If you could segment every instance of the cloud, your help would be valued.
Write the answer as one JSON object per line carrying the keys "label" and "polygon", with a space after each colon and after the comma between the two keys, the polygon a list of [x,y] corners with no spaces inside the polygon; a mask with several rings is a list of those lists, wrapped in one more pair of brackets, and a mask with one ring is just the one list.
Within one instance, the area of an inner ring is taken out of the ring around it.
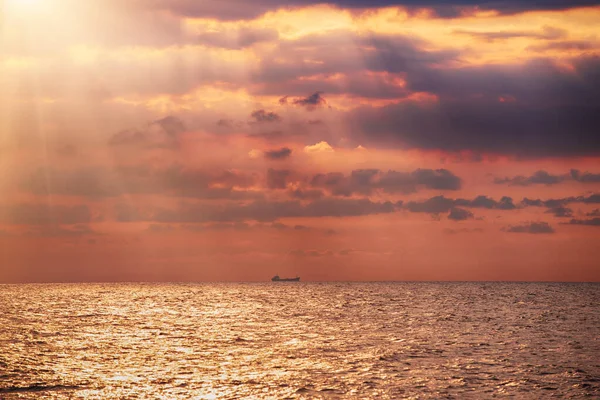
{"label": "cloud", "polygon": [[153,233],[161,233],[170,232],[174,230],[176,228],[169,224],[150,224],[147,228],[146,230]]}
{"label": "cloud", "polygon": [[474,217],[472,212],[469,211],[465,209],[459,208],[452,208],[448,216],[448,219],[456,221],[460,221],[470,219]]}
{"label": "cloud", "polygon": [[521,203],[525,206],[546,207],[550,208],[557,207],[572,203],[595,204],[600,203],[600,194],[592,194],[588,196],[574,196],[562,198],[542,200],[540,199],[534,199],[524,198]]}
{"label": "cloud", "polygon": [[[410,87],[399,83],[414,77],[418,78],[431,68],[433,73],[439,66],[456,60],[460,54],[457,50],[432,50],[426,41],[413,37],[398,35],[370,34],[359,35],[346,30],[339,30],[321,34],[312,34],[293,40],[281,41],[279,46],[270,53],[263,54],[260,67],[253,75],[254,81],[261,83],[256,89],[256,94],[269,95],[280,95],[284,90],[288,95],[280,99],[280,104],[294,104],[307,106],[313,111],[318,105],[325,106],[322,92],[372,98],[406,98],[411,92]],[[295,59],[302,53],[306,59],[320,60],[319,63],[305,61],[292,64],[279,61],[282,57]],[[301,96],[316,86],[322,89],[307,97],[291,97],[290,93]],[[348,52],[357,53],[358,59],[348,56]],[[336,79],[326,79],[335,74]]]}
{"label": "cloud", "polygon": [[477,31],[455,30],[454,33],[466,35],[476,38],[478,38],[488,42],[492,42],[497,40],[501,40],[515,38],[529,38],[551,40],[563,38],[567,36],[567,32],[565,30],[548,26],[544,26],[541,31]]}
{"label": "cloud", "polygon": [[236,231],[241,232],[263,230],[269,230],[284,231],[289,233],[294,232],[309,232],[312,234],[319,233],[328,235],[332,234],[331,229],[319,229],[304,225],[297,224],[295,225],[289,225],[276,221],[267,224],[262,222],[255,223],[251,223],[240,221],[232,222],[220,222],[186,223],[175,225],[168,223],[153,223],[148,226],[146,230],[153,233],[168,233],[180,230],[196,232],[225,231]]}
{"label": "cloud", "polygon": [[179,118],[172,116],[168,116],[161,119],[154,121],[152,125],[156,125],[162,128],[167,135],[171,137],[175,137],[180,134],[186,131],[186,128],[184,124]]}
{"label": "cloud", "polygon": [[[370,147],[398,147],[450,151],[473,151],[515,155],[524,158],[555,156],[600,155],[600,142],[596,128],[600,123],[600,79],[596,71],[600,70],[600,57],[589,56],[571,59],[572,71],[567,73],[557,62],[546,59],[531,60],[522,65],[491,65],[456,68],[431,68],[422,63],[420,68],[410,68],[406,73],[407,86],[413,91],[436,94],[439,100],[435,102],[406,101],[382,107],[365,106],[350,112],[346,121],[356,140]],[[499,101],[509,96],[517,101]]]}
{"label": "cloud", "polygon": [[334,149],[326,142],[324,140],[313,145],[309,145],[304,147],[304,151],[308,153],[313,153],[330,152],[334,152]]}
{"label": "cloud", "polygon": [[227,230],[244,231],[248,230],[252,228],[252,226],[244,222],[238,222],[230,223],[221,222],[202,225],[183,225],[182,227],[185,229],[198,232],[204,231],[215,230],[219,231],[222,230]]}
{"label": "cloud", "polygon": [[186,131],[185,125],[179,118],[172,116],[168,116],[161,119],[156,120],[141,129],[125,130],[119,132],[111,136],[108,142],[109,146],[117,147],[122,146],[149,148],[177,149],[179,145],[179,141],[180,135]]}
{"label": "cloud", "polygon": [[96,234],[97,233],[86,224],[76,224],[68,227],[55,225],[43,226],[43,225],[35,229],[27,231],[24,235],[28,236],[53,237],[78,237],[88,235]]}
{"label": "cloud", "polygon": [[144,214],[138,207],[132,204],[124,203],[117,203],[114,207],[114,213],[116,221],[121,222],[131,222],[147,220],[149,219],[148,214]]}
{"label": "cloud", "polygon": [[530,223],[525,223],[521,225],[511,226],[504,229],[508,232],[515,233],[544,234],[548,234],[556,232],[547,222],[528,222]]}
{"label": "cloud", "polygon": [[404,208],[412,212],[419,212],[435,214],[449,212],[455,207],[479,208],[503,210],[512,210],[517,208],[512,198],[507,196],[504,196],[498,201],[483,195],[478,196],[472,200],[464,199],[451,199],[440,195],[426,200],[418,201],[413,201],[407,202],[404,206]]}
{"label": "cloud", "polygon": [[264,157],[270,160],[282,160],[290,157],[292,153],[292,149],[285,147],[282,148],[277,150],[264,151]]}
{"label": "cloud", "polygon": [[519,186],[529,186],[535,184],[540,184],[551,185],[559,183],[566,179],[566,176],[561,176],[553,175],[545,171],[541,170],[536,172],[531,176],[527,177],[521,175],[510,178],[496,178],[493,183],[500,184],[509,183],[510,185]]}
{"label": "cloud", "polygon": [[576,181],[584,183],[600,183],[600,174],[595,174],[588,172],[583,172],[583,173],[576,169],[572,169],[570,172],[572,178]]}
{"label": "cloud", "polygon": [[368,195],[377,190],[386,193],[410,193],[415,192],[420,188],[439,190],[458,190],[461,186],[461,179],[446,169],[418,169],[412,172],[401,172],[390,170],[386,172],[376,169],[353,170],[348,176],[341,173],[335,173],[317,174],[311,179],[310,184],[313,188],[326,189],[334,195],[343,196],[351,196],[355,194]]}
{"label": "cloud", "polygon": [[212,199],[255,199],[264,196],[260,191],[247,190],[258,183],[258,174],[233,170],[202,170],[189,168],[176,164],[164,167],[153,167],[149,165],[122,165],[112,169],[97,167],[84,167],[72,170],[60,170],[41,168],[24,177],[20,183],[21,190],[38,195],[58,194],[68,196],[87,197],[96,199],[120,196],[124,194],[159,194],[173,196]]}
{"label": "cloud", "polygon": [[479,208],[495,209],[504,210],[512,210],[517,208],[514,203],[512,198],[508,196],[503,196],[498,202],[484,195],[480,195],[472,200],[458,199],[456,201],[456,205],[468,207]]}
{"label": "cloud", "polygon": [[270,189],[285,189],[287,185],[287,180],[291,173],[289,170],[280,170],[269,168],[267,171],[267,187]]}
{"label": "cloud", "polygon": [[415,201],[411,201],[405,204],[404,208],[408,209],[410,212],[438,214],[448,212],[455,206],[455,200],[447,198],[443,196],[436,196],[429,199],[419,202]]}
{"label": "cloud", "polygon": [[306,107],[308,110],[312,110],[319,106],[323,106],[327,104],[326,100],[322,96],[322,92],[314,92],[314,93],[304,98],[300,98],[292,100],[292,104]]}
{"label": "cloud", "polygon": [[581,51],[598,49],[600,45],[599,43],[594,41],[580,40],[562,40],[560,41],[554,41],[541,44],[531,45],[526,48],[527,51],[541,52],[552,51],[552,50],[565,51],[576,50]]}
{"label": "cloud", "polygon": [[234,126],[234,121],[231,119],[220,119],[216,121],[217,126],[223,127],[227,127],[229,128]]}
{"label": "cloud", "polygon": [[421,1],[413,0],[292,0],[284,2],[280,0],[265,0],[249,3],[244,0],[226,0],[215,2],[207,2],[191,0],[157,0],[152,2],[140,3],[140,6],[169,11],[178,15],[189,17],[215,18],[226,20],[245,20],[255,18],[269,11],[273,11],[283,8],[328,4],[347,9],[364,9],[396,6],[406,8],[412,12],[422,9],[431,9],[436,16],[443,18],[453,18],[474,10],[487,11],[496,11],[502,14],[512,14],[537,10],[562,10],[572,8],[597,5],[596,0],[578,0],[567,2],[563,1],[549,0],[530,2],[511,0],[501,2],[490,0],[485,1],[465,0],[454,1],[430,0]]}
{"label": "cloud", "polygon": [[192,37],[193,42],[214,47],[238,50],[253,46],[258,43],[275,41],[279,39],[279,34],[275,29],[242,27],[238,28],[222,29],[215,30],[214,26],[209,30],[208,28],[194,33]]}
{"label": "cloud", "polygon": [[321,198],[325,196],[325,194],[323,191],[316,189],[295,189],[290,192],[290,196],[293,198],[301,200],[315,200]]}
{"label": "cloud", "polygon": [[92,221],[92,214],[87,205],[77,205],[73,206],[40,204],[32,203],[22,203],[9,206],[0,207],[0,221],[7,224],[24,225],[63,225],[86,224]]}
{"label": "cloud", "polygon": [[[164,223],[195,223],[249,221],[271,222],[284,218],[352,217],[395,212],[396,208],[391,202],[373,202],[367,199],[344,199],[326,198],[317,200],[304,204],[298,201],[270,201],[260,200],[245,204],[234,203],[218,204],[185,204],[176,209],[158,208],[145,213],[137,212],[138,220],[143,220]],[[128,217],[134,214],[128,213]]]}
{"label": "cloud", "polygon": [[563,206],[559,206],[557,207],[553,207],[546,211],[546,213],[549,213],[554,214],[555,217],[572,217],[572,209]]}
{"label": "cloud", "polygon": [[496,178],[494,179],[494,183],[499,184],[503,184],[507,183],[513,186],[528,186],[536,184],[554,185],[569,180],[573,180],[582,183],[600,183],[600,174],[595,174],[588,172],[583,173],[576,169],[571,169],[569,174],[558,175],[554,175],[542,170],[536,172],[530,176],[519,175],[514,177]]}
{"label": "cloud", "polygon": [[586,213],[586,216],[596,217],[600,217],[600,209],[594,209],[594,210],[588,213]]}
{"label": "cloud", "polygon": [[569,223],[569,224],[574,225],[595,226],[600,226],[600,218],[593,218],[591,219],[583,219],[585,220],[577,219],[572,219]]}
{"label": "cloud", "polygon": [[63,171],[50,168],[38,168],[34,172],[23,177],[20,183],[21,190],[37,195],[44,196],[52,194],[87,197],[94,198],[101,198],[119,196],[122,192],[122,188],[118,186],[116,180],[111,179],[110,174],[101,168],[87,167],[69,171]]}
{"label": "cloud", "polygon": [[333,256],[334,254],[332,250],[303,250],[297,249],[299,250],[293,250],[289,252],[290,255],[296,257],[324,257]]}
{"label": "cloud", "polygon": [[263,109],[261,109],[252,112],[251,116],[254,120],[254,122],[259,123],[264,123],[279,122],[281,121],[281,117],[279,115],[274,112],[268,112]]}
{"label": "cloud", "polygon": [[485,231],[481,228],[469,228],[451,229],[447,228],[443,230],[444,233],[452,235],[462,233],[481,233]]}

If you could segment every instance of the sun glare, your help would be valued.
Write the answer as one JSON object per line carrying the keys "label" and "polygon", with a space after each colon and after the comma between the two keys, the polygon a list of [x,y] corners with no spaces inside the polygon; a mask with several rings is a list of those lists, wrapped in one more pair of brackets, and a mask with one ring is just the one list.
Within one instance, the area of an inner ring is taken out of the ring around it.
{"label": "sun glare", "polygon": [[40,6],[43,2],[48,0],[6,0],[6,3],[7,1],[9,7],[15,9],[28,9]]}

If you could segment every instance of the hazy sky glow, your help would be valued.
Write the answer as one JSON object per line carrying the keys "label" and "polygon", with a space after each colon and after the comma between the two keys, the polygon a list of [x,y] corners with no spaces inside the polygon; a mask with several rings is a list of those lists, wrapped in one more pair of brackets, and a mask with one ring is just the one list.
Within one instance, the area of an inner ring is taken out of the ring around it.
{"label": "hazy sky glow", "polygon": [[600,281],[600,39],[597,29],[600,11],[596,1],[504,1],[448,1],[339,0],[330,2],[263,0],[3,0],[0,53],[0,282],[47,281],[145,281],[268,280],[273,274],[301,276],[303,280],[519,280]]}

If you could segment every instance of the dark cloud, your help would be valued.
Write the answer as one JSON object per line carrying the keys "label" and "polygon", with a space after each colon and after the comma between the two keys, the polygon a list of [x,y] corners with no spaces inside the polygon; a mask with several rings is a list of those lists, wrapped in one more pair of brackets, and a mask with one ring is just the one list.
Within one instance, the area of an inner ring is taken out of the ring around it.
{"label": "dark cloud", "polygon": [[279,39],[279,34],[275,29],[242,27],[238,28],[216,31],[214,30],[201,32],[194,34],[194,42],[213,47],[232,49],[241,49],[252,46],[257,43],[274,41]]}
{"label": "dark cloud", "polygon": [[592,194],[588,196],[574,196],[563,198],[542,200],[540,199],[534,199],[524,198],[521,203],[522,205],[526,206],[545,207],[552,208],[566,205],[572,203],[595,204],[600,203],[600,194]]}
{"label": "dark cloud", "polygon": [[61,225],[86,224],[92,221],[92,215],[87,205],[66,206],[62,205],[35,204],[31,203],[23,203],[10,206],[5,206],[0,208],[0,221],[7,224],[24,225],[52,225],[56,226]]}
{"label": "dark cloud", "polygon": [[252,228],[252,226],[244,222],[237,221],[239,222],[228,223],[224,222],[213,223],[201,225],[184,225],[182,226],[184,229],[198,232],[214,230],[213,231],[231,230],[240,231],[244,231],[248,230]]}
{"label": "dark cloud", "polygon": [[324,192],[320,190],[314,189],[295,189],[290,192],[290,196],[297,199],[302,200],[315,200],[324,197]]}
{"label": "dark cloud", "polygon": [[547,222],[530,222],[520,225],[510,226],[504,230],[512,233],[520,233],[541,234],[548,234],[556,232]]}
{"label": "dark cloud", "polygon": [[115,181],[111,181],[104,169],[88,167],[70,171],[62,171],[51,168],[39,168],[32,173],[24,177],[20,183],[21,190],[37,195],[44,196],[52,194],[98,198],[112,197],[120,195],[122,191]]}
{"label": "dark cloud", "polygon": [[567,36],[567,31],[549,26],[545,26],[541,31],[477,31],[455,30],[454,33],[466,35],[484,40],[488,42],[492,42],[498,40],[517,38],[530,38],[552,40],[563,38]]}
{"label": "dark cloud", "polygon": [[405,208],[412,212],[419,212],[435,214],[443,213],[448,212],[455,206],[455,200],[447,198],[443,196],[436,196],[429,199],[419,202],[412,201],[405,204]]}
{"label": "dark cloud", "polygon": [[600,226],[600,218],[593,218],[591,219],[587,219],[583,220],[579,219],[573,219],[568,223],[574,225],[594,226]]}
{"label": "dark cloud", "polygon": [[289,170],[278,170],[270,168],[267,171],[267,187],[270,189],[285,189],[287,185],[287,180],[291,173]]}
{"label": "dark cloud", "polygon": [[320,106],[326,105],[326,100],[322,96],[322,92],[314,92],[314,93],[304,98],[299,98],[292,101],[293,104],[303,106],[310,110]]}
{"label": "dark cloud", "polygon": [[469,211],[465,209],[459,208],[452,208],[448,216],[448,219],[456,221],[460,221],[470,219],[474,217],[472,212]]}
{"label": "dark cloud", "polygon": [[[410,89],[396,83],[399,79],[416,74],[423,74],[423,70],[437,67],[457,59],[461,53],[455,50],[427,50],[427,42],[414,37],[372,34],[366,35],[356,35],[343,30],[321,34],[313,34],[294,40],[282,41],[274,52],[263,54],[260,70],[254,73],[253,78],[259,84],[256,94],[277,95],[284,91],[295,96],[303,96],[317,85],[320,90],[307,97],[296,97],[286,96],[280,99],[280,104],[297,104],[311,106],[324,104],[321,92],[351,95],[373,98],[404,98],[411,93]],[[301,62],[292,65],[278,61],[283,56],[296,58],[319,59],[321,63]],[[304,80],[298,78],[321,76],[326,77],[335,74],[343,74],[343,80],[318,79]],[[359,52],[359,61],[347,58],[348,51]],[[385,73],[383,74],[364,74],[365,70]]]}
{"label": "dark cloud", "polygon": [[574,169],[573,168],[570,172],[572,178],[577,181],[579,182],[586,183],[600,183],[600,174],[596,174],[588,172],[583,172],[583,173],[578,170]]}
{"label": "dark cloud", "polygon": [[582,172],[572,168],[569,174],[559,175],[554,175],[542,170],[536,172],[530,176],[519,175],[514,177],[496,178],[494,179],[494,183],[501,184],[507,183],[516,186],[529,186],[535,184],[553,185],[568,180],[572,180],[583,183],[600,183],[600,174],[595,174],[588,172]]}
{"label": "dark cloud", "polygon": [[282,148],[277,150],[275,150],[265,151],[264,155],[266,159],[273,160],[282,160],[290,157],[292,153],[292,149],[285,147]]}
{"label": "dark cloud", "polygon": [[280,141],[284,139],[289,136],[284,131],[280,130],[268,130],[270,131],[266,131],[255,133],[249,134],[248,137],[252,138],[256,138],[265,140],[269,142],[275,142]]}
{"label": "dark cloud", "polygon": [[545,203],[543,200],[539,199],[530,199],[526,197],[522,200],[521,204],[525,206],[529,206],[542,207],[546,204]]}
{"label": "dark cloud", "polygon": [[226,187],[232,188],[234,187],[247,188],[251,187],[255,185],[258,179],[256,173],[238,171],[234,170],[226,170],[219,173],[213,173],[209,175],[211,184],[217,184]]}
{"label": "dark cloud", "polygon": [[[336,32],[326,35],[312,35],[293,41],[282,41],[275,51],[264,55],[260,69],[253,77],[259,94],[277,95],[283,91],[305,91],[308,83],[328,92],[375,98],[403,98],[414,92],[427,93],[439,97],[437,102],[409,100],[382,107],[364,106],[346,113],[346,121],[353,139],[367,146],[384,148],[395,147],[443,150],[453,152],[497,153],[514,155],[525,158],[560,156],[595,155],[600,153],[600,139],[596,129],[600,121],[600,56],[588,55],[568,59],[573,69],[564,69],[564,62],[546,58],[532,59],[528,62],[454,67],[461,54],[457,51],[434,51],[422,40],[402,36],[382,35],[349,36],[348,32]],[[399,88],[392,82],[351,86],[346,85],[357,75],[363,75],[365,69],[401,79],[407,82]],[[292,65],[278,61],[282,55],[307,59],[319,59],[321,63],[299,63]],[[337,83],[330,79],[314,80],[298,79],[303,77],[328,76],[340,73],[344,78]],[[361,62],[353,62],[346,57],[350,41],[354,52],[358,46]],[[284,97],[281,102],[291,103],[290,97]]]}
{"label": "dark cloud", "polygon": [[281,121],[281,117],[277,114],[274,112],[268,112],[262,109],[252,112],[251,116],[254,120],[254,122],[260,123],[264,123],[277,122]]}
{"label": "dark cloud", "polygon": [[305,225],[289,225],[276,221],[269,223],[248,223],[243,221],[223,222],[195,222],[193,223],[184,223],[179,225],[175,225],[168,223],[156,223],[150,224],[146,230],[153,233],[165,233],[182,230],[197,232],[224,231],[244,231],[271,230],[293,232],[306,232],[327,234],[331,234],[329,230],[316,229]]}
{"label": "dark cloud", "polygon": [[179,118],[172,116],[168,116],[152,122],[145,127],[137,129],[121,131],[111,136],[108,142],[109,146],[117,147],[118,146],[128,146],[146,148],[154,148],[177,149],[179,145],[179,136],[186,131],[185,124]]}
{"label": "dark cloud", "polygon": [[551,50],[567,51],[572,50],[576,50],[580,51],[591,50],[599,48],[600,44],[598,42],[590,41],[566,40],[562,40],[560,41],[554,41],[541,44],[531,45],[526,48],[527,51],[541,52],[545,52]]}
{"label": "dark cloud", "polygon": [[512,210],[516,208],[512,198],[507,196],[503,196],[499,201],[497,201],[481,194],[472,200],[461,199],[457,199],[455,202],[456,205],[465,207],[478,208],[497,209],[502,210]]}
{"label": "dark cloud", "polygon": [[407,101],[379,108],[363,107],[349,114],[348,121],[357,140],[373,147],[401,146],[410,148],[433,149],[449,151],[474,151],[511,154],[523,157],[591,155],[600,154],[600,139],[596,128],[600,123],[600,57],[589,56],[571,60],[574,70],[568,73],[553,61],[544,59],[533,60],[523,65],[476,66],[460,68],[430,68],[421,59],[419,68],[405,67],[407,86],[413,91],[434,93],[441,99],[435,103],[422,103]]}
{"label": "dark cloud", "polygon": [[244,190],[255,184],[258,178],[254,175],[238,171],[209,172],[201,170],[190,169],[179,166],[172,166],[166,169],[151,172],[150,191],[157,193],[162,193],[174,196],[195,198],[214,199],[230,199],[234,200],[263,198],[263,194],[259,192]]}
{"label": "dark cloud", "polygon": [[594,209],[593,211],[586,213],[586,216],[595,217],[600,217],[600,209]]}
{"label": "dark cloud", "polygon": [[600,203],[600,194],[593,194],[587,197],[583,196],[579,196],[574,198],[568,198],[574,200],[571,202],[578,202],[586,204],[595,204]]}
{"label": "dark cloud", "polygon": [[546,211],[546,213],[549,213],[554,214],[555,217],[572,217],[573,214],[572,209],[563,206],[559,206],[557,207],[553,207]]}
{"label": "dark cloud", "polygon": [[200,204],[194,205],[190,204],[184,205],[177,209],[158,209],[145,216],[140,216],[140,220],[148,220],[163,223],[194,223],[217,222],[231,222],[252,220],[263,222],[275,221],[284,218],[304,217],[308,218],[315,217],[347,217],[391,213],[395,211],[395,206],[390,202],[373,202],[367,199],[339,199],[331,198],[316,200],[306,204],[296,201],[270,202],[262,200],[244,204],[235,203],[223,204]]}
{"label": "dark cloud", "polygon": [[458,190],[461,186],[461,179],[448,170],[444,169],[418,169],[412,172],[401,172],[390,170],[386,172],[376,169],[353,170],[348,176],[341,173],[316,174],[310,181],[310,185],[315,188],[326,189],[334,195],[349,196],[355,194],[370,195],[375,189],[387,193],[410,193],[415,192],[420,188],[439,190]]}
{"label": "dark cloud", "polygon": [[220,171],[209,171],[186,168],[180,165],[175,165],[159,168],[143,165],[119,166],[112,170],[89,167],[73,170],[60,170],[41,168],[26,177],[20,182],[20,186],[23,191],[39,195],[59,194],[57,195],[88,197],[94,199],[110,197],[116,197],[126,194],[160,194],[173,196],[216,199],[222,198],[237,199],[254,199],[262,197],[262,193],[246,190],[255,185],[259,177],[255,174],[232,170]]}
{"label": "dark cloud", "polygon": [[472,200],[464,199],[455,199],[447,198],[442,195],[421,201],[411,201],[406,203],[403,207],[412,212],[419,212],[435,214],[450,212],[454,207],[479,208],[505,210],[514,210],[516,207],[511,197],[504,196],[498,201],[483,195],[477,197]]}
{"label": "dark cloud", "polygon": [[150,125],[156,125],[160,127],[168,136],[175,137],[180,134],[186,131],[186,128],[184,124],[179,118],[172,116],[168,116],[161,119],[155,121]]}
{"label": "dark cloud", "polygon": [[496,178],[493,183],[502,184],[507,183],[511,185],[520,186],[528,186],[534,184],[540,184],[551,185],[559,183],[563,181],[567,177],[563,176],[553,175],[545,171],[541,170],[536,172],[532,175],[527,177],[521,175],[510,178]]}
{"label": "dark cloud", "polygon": [[117,203],[114,208],[115,219],[120,222],[134,222],[138,221],[149,220],[149,216],[140,211],[140,209],[132,204],[124,203]]}
{"label": "dark cloud", "polygon": [[598,5],[595,0],[576,0],[572,1],[556,0],[543,0],[532,2],[528,2],[513,0],[501,1],[489,0],[485,1],[465,0],[454,1],[430,0],[419,1],[415,0],[292,0],[284,2],[280,0],[263,0],[259,2],[250,2],[243,0],[203,1],[189,0],[157,0],[152,2],[139,2],[139,6],[166,10],[170,12],[189,17],[215,18],[229,20],[253,19],[267,12],[283,8],[298,7],[321,4],[330,4],[341,8],[354,9],[363,9],[395,6],[407,8],[411,12],[426,8],[433,10],[438,17],[445,18],[453,18],[476,10],[483,11],[497,11],[502,14],[512,14],[535,10],[561,10],[578,7]]}
{"label": "dark cloud", "polygon": [[429,189],[444,190],[457,190],[461,188],[461,179],[450,171],[446,169],[438,169],[434,170],[430,169],[417,169],[412,173],[412,177],[414,178],[418,185],[422,185]]}
{"label": "dark cloud", "polygon": [[216,124],[221,127],[225,127],[229,128],[234,126],[234,121],[230,119],[219,119],[220,120],[217,120]]}

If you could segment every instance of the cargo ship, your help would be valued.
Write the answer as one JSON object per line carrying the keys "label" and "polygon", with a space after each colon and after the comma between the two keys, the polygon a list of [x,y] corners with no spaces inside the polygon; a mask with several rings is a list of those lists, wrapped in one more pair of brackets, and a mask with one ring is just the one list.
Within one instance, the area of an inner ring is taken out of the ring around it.
{"label": "cargo ship", "polygon": [[271,280],[274,282],[296,282],[300,281],[300,277],[290,278],[282,278],[277,275],[275,275]]}

